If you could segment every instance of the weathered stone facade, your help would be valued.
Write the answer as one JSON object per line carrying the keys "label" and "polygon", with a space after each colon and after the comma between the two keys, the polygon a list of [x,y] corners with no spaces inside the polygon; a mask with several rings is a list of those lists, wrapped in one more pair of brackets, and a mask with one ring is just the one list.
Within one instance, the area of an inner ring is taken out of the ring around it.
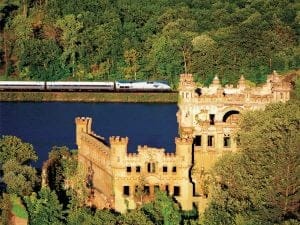
{"label": "weathered stone facade", "polygon": [[242,76],[236,88],[232,86],[222,87],[216,76],[209,87],[196,87],[191,74],[184,74],[180,77],[178,111],[177,115],[180,137],[175,138],[176,148],[175,153],[166,153],[164,149],[153,148],[146,146],[139,146],[136,153],[127,153],[128,137],[110,137],[108,145],[102,137],[93,133],[91,128],[92,118],[76,118],[76,140],[78,147],[78,159],[85,169],[87,176],[87,184],[92,190],[91,202],[98,208],[113,208],[117,211],[124,212],[128,209],[133,209],[139,204],[152,199],[156,188],[166,191],[177,199],[183,210],[191,210],[195,203],[202,212],[207,200],[208,190],[207,182],[209,177],[209,170],[219,156],[227,152],[237,151],[237,147],[234,138],[234,131],[236,130],[239,114],[246,110],[263,109],[267,103],[289,100],[290,87],[289,83],[284,82],[281,77],[274,73],[269,75],[266,84],[260,87],[250,88]]}

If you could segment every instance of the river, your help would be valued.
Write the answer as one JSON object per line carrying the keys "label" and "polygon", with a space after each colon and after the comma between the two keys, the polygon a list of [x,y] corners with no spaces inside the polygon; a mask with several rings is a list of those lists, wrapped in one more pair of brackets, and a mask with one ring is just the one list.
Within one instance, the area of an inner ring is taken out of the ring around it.
{"label": "river", "polygon": [[135,152],[138,145],[147,145],[153,147],[160,147],[164,148],[169,152],[175,151],[174,139],[178,133],[178,126],[176,120],[176,116],[177,108],[176,104],[142,104],[120,103],[80,103],[76,102],[72,103],[60,102],[43,102],[39,103],[33,102],[0,102],[0,135],[14,135],[21,138],[23,141],[32,143],[40,159],[34,165],[40,168],[43,161],[47,159],[48,153],[53,146],[66,146],[72,149],[76,149],[75,138],[75,117],[92,117],[93,121],[92,128],[96,134],[103,136],[107,141],[109,136],[129,136],[128,152]]}

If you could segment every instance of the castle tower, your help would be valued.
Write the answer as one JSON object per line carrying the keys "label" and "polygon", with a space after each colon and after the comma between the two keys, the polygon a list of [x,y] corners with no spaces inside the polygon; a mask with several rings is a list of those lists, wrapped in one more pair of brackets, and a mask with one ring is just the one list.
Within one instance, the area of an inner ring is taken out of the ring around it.
{"label": "castle tower", "polygon": [[193,78],[192,74],[181,74],[180,77],[180,81],[178,91],[179,89],[179,111],[177,115],[177,119],[179,124],[181,124],[182,129],[180,130],[181,136],[187,137],[188,136],[192,133],[193,121],[192,113],[192,109],[194,104],[193,100],[195,93],[196,86],[194,81]]}
{"label": "castle tower", "polygon": [[84,133],[88,134],[91,133],[92,118],[86,117],[77,117],[76,119],[75,117],[76,131],[76,142],[77,146],[80,146],[81,144],[81,134]]}
{"label": "castle tower", "polygon": [[176,150],[176,154],[180,159],[180,160],[182,167],[184,167],[189,168],[192,164],[192,146],[193,140],[190,138],[183,138],[177,137],[176,139],[175,137]]}
{"label": "castle tower", "polygon": [[193,206],[193,185],[190,179],[189,178],[189,174],[191,169],[192,163],[192,146],[193,140],[190,138],[183,138],[177,137],[179,138],[175,138],[176,148],[176,158],[179,163],[180,167],[180,169],[178,169],[178,173],[177,176],[187,178],[180,181],[179,184],[182,190],[181,192],[182,194],[176,198],[180,203],[182,207],[186,210],[192,210]]}
{"label": "castle tower", "polygon": [[124,167],[124,160],[127,154],[128,138],[128,137],[111,136],[109,139],[111,148],[111,163],[113,168],[119,168]]}
{"label": "castle tower", "polygon": [[274,70],[272,74],[269,77],[272,87],[271,88],[273,96],[273,101],[277,102],[280,101],[285,102],[289,100],[290,98],[291,85],[287,82],[284,82],[282,77],[280,75],[279,76],[275,70]]}

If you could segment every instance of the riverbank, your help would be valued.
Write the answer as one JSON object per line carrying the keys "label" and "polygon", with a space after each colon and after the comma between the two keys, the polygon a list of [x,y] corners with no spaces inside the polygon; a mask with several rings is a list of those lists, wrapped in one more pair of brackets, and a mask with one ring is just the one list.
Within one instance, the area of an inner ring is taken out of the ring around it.
{"label": "riverbank", "polygon": [[0,101],[5,102],[13,101],[36,102],[48,102],[52,101],[71,102],[119,102],[142,103],[176,103],[178,98],[177,93],[127,93],[105,92],[101,93],[87,92],[0,92]]}

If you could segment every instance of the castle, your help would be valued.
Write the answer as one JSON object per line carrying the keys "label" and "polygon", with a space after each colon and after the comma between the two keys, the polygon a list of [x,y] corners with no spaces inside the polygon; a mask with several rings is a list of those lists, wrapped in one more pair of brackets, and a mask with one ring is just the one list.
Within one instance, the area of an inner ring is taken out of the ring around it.
{"label": "castle", "polygon": [[153,148],[146,146],[138,146],[137,153],[127,153],[128,137],[110,137],[108,145],[102,137],[95,134],[91,129],[92,123],[92,118],[76,118],[76,142],[78,146],[78,160],[84,169],[87,177],[86,184],[92,191],[91,201],[97,208],[112,208],[119,212],[124,212],[128,209],[133,209],[143,203],[153,199],[155,190],[160,189],[175,197],[183,210],[191,210],[195,204],[201,212],[205,207],[209,193],[209,170],[220,155],[237,150],[234,134],[240,113],[247,110],[263,109],[268,103],[281,101],[286,102],[290,97],[290,84],[284,81],[276,72],[268,76],[267,82],[261,87],[250,87],[242,76],[239,81],[237,87],[230,86],[222,87],[217,76],[209,87],[197,87],[191,74],[182,74],[180,77],[177,119],[179,126],[179,137],[175,138],[176,149],[174,153],[168,153],[163,149]]}

